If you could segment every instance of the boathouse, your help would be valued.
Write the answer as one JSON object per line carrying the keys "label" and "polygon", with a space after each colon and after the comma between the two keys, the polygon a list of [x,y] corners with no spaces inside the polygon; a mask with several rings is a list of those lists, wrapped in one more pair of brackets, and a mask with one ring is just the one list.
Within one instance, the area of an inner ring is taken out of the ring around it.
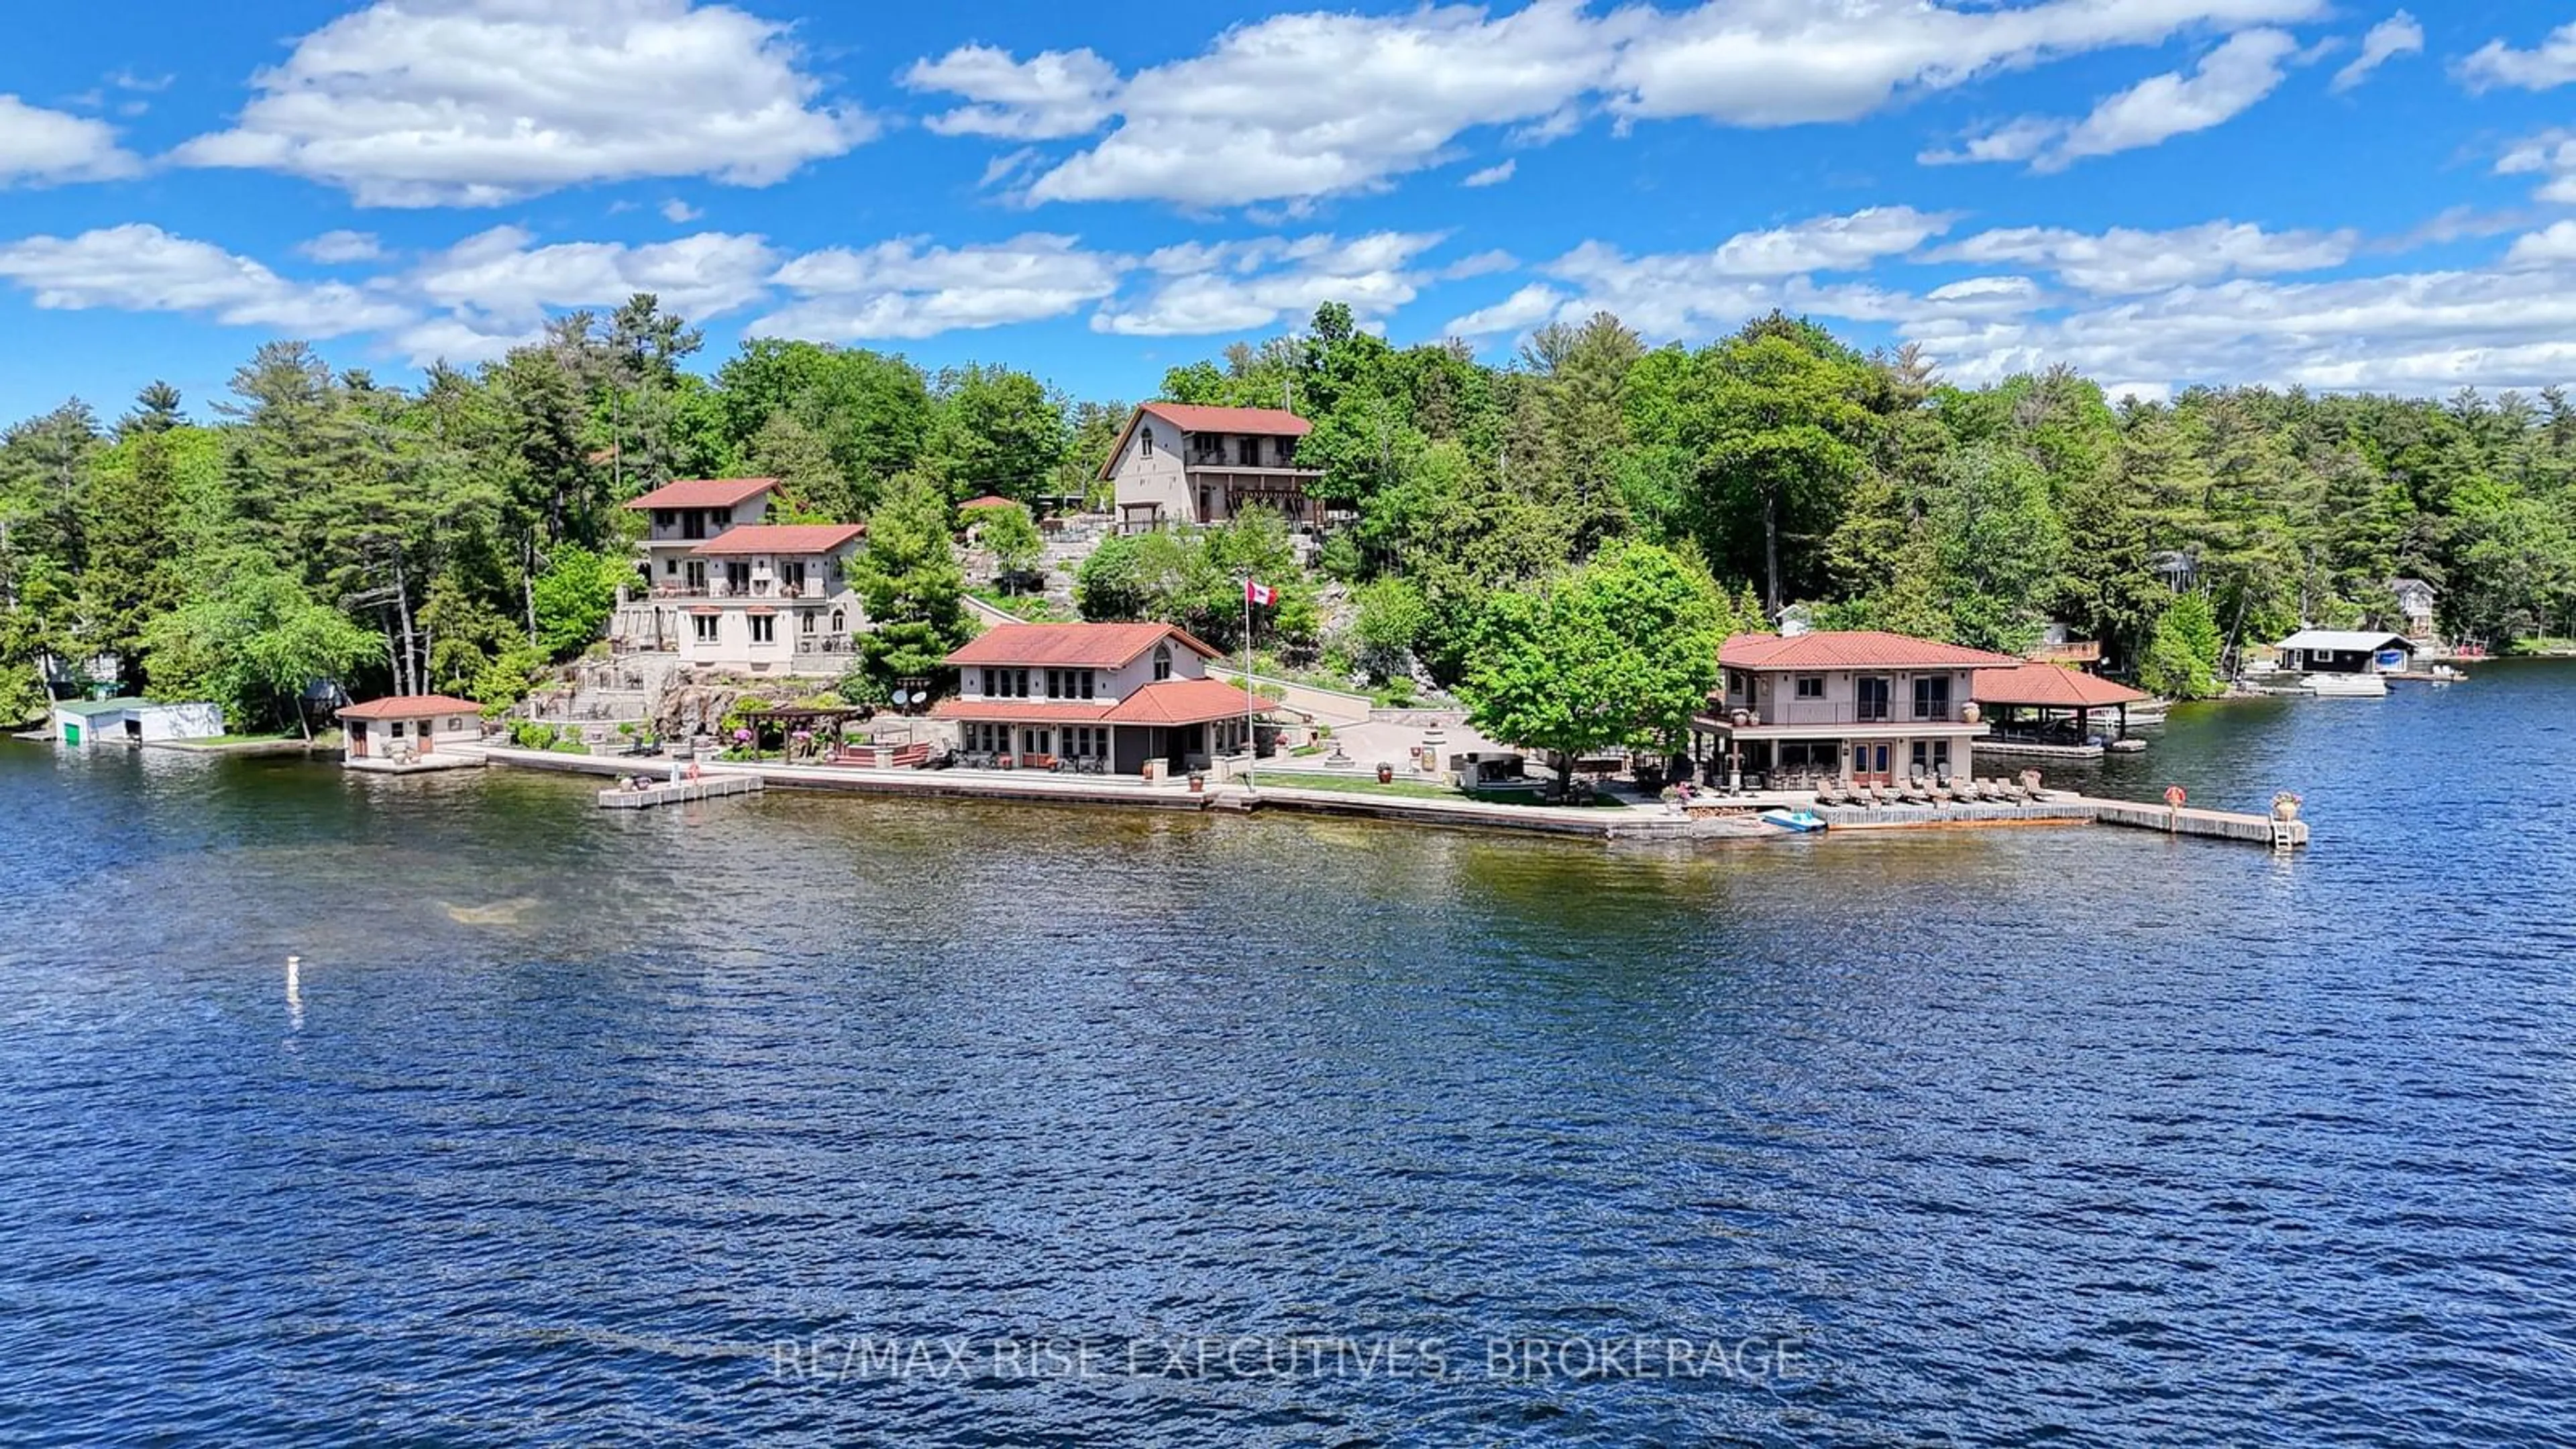
{"label": "boathouse", "polygon": [[443,694],[388,697],[346,706],[337,713],[345,734],[344,766],[354,769],[388,771],[472,763],[471,757],[455,753],[452,747],[479,743],[482,737],[480,704]]}
{"label": "boathouse", "polygon": [[1937,777],[1970,775],[1972,741],[1987,732],[1971,696],[1974,671],[2016,667],[2013,657],[1879,631],[1814,631],[1787,636],[1747,633],[1728,638],[1720,650],[1722,682],[1693,726],[1694,758],[1705,758],[1709,783],[1792,789],[1827,783],[1887,785],[1910,776]]}
{"label": "boathouse", "polygon": [[205,702],[155,702],[132,696],[99,700],[58,702],[52,716],[55,737],[60,744],[73,746],[96,743],[140,743],[216,739],[226,732],[220,706]]}
{"label": "boathouse", "polygon": [[1209,768],[1215,760],[1250,751],[1253,719],[1267,702],[1204,674],[1207,660],[1217,657],[1215,649],[1178,627],[1159,623],[998,624],[947,657],[946,663],[959,671],[961,693],[934,706],[932,716],[959,726],[961,762],[970,767],[1058,770],[1152,776]]}
{"label": "boathouse", "polygon": [[2404,672],[2419,646],[2414,641],[2394,632],[2304,629],[2276,643],[2281,669],[2312,674],[2359,674]]}
{"label": "boathouse", "polygon": [[2096,716],[2110,717],[2109,741],[2127,738],[2127,707],[2152,698],[2146,693],[2058,663],[2030,662],[2007,668],[1980,669],[1973,676],[1972,696],[1992,730],[1988,752],[2013,753],[2016,747],[2038,747],[2053,754],[2072,751],[2090,755],[2100,754],[2103,744],[2093,727]]}

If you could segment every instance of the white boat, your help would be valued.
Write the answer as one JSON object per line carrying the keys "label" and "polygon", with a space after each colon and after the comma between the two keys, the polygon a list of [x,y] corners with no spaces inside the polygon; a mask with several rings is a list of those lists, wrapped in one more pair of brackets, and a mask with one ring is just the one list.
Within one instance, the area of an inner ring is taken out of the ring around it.
{"label": "white boat", "polygon": [[2311,672],[2303,678],[2307,692],[2322,697],[2385,697],[2388,693],[2387,680],[2374,670],[2355,673]]}

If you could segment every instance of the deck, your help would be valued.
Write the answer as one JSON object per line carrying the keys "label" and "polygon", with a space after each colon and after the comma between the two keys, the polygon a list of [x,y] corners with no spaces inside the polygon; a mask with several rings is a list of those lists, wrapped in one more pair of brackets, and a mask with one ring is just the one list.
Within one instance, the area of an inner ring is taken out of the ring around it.
{"label": "deck", "polygon": [[698,779],[657,783],[641,788],[615,787],[597,792],[597,803],[601,808],[638,809],[756,793],[763,791],[764,783],[758,776],[732,774],[705,775]]}

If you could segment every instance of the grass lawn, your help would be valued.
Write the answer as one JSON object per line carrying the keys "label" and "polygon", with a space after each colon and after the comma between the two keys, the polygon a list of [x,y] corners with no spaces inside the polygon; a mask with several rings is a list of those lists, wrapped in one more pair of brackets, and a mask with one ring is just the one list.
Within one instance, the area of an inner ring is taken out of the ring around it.
{"label": "grass lawn", "polygon": [[1449,786],[1401,778],[1382,785],[1372,773],[1354,774],[1311,774],[1266,768],[1257,772],[1256,783],[1267,783],[1283,788],[1310,789],[1342,793],[1424,799],[1463,800],[1466,796]]}

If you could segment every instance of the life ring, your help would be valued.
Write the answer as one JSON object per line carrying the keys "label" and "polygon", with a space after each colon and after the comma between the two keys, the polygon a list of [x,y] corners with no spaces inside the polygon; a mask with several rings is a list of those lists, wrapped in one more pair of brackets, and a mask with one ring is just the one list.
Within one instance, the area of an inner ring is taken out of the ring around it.
{"label": "life ring", "polygon": [[2177,785],[2169,785],[2164,792],[2164,799],[2169,808],[2177,809],[2182,808],[2187,797],[2184,787]]}

